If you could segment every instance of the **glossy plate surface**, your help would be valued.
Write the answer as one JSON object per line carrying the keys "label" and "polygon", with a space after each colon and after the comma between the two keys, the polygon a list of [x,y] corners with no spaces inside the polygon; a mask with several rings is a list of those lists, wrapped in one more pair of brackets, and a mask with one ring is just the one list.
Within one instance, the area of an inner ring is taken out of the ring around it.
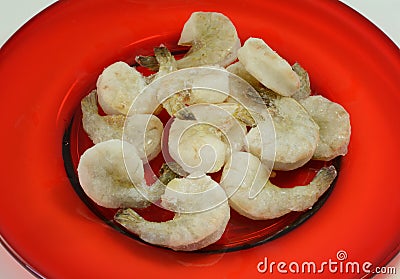
{"label": "glossy plate surface", "polygon": [[[31,269],[45,277],[54,278],[99,278],[143,276],[188,277],[266,277],[257,271],[257,264],[266,257],[271,261],[299,262],[312,261],[319,266],[327,260],[339,261],[336,254],[342,250],[349,257],[343,261],[371,262],[375,266],[382,266],[399,251],[400,209],[397,168],[400,151],[398,140],[400,133],[396,121],[400,104],[400,56],[398,48],[382,33],[366,20],[339,2],[303,0],[277,1],[168,1],[86,0],[82,1],[61,1],[47,9],[28,23],[3,46],[0,53],[0,78],[3,100],[0,104],[3,133],[1,149],[3,173],[0,220],[0,232],[3,242]],[[68,127],[81,99],[94,85],[98,75],[104,67],[119,59],[129,62],[138,54],[149,54],[154,46],[164,42],[168,47],[179,39],[180,30],[192,11],[221,11],[234,21],[242,41],[251,36],[263,38],[268,44],[291,62],[298,61],[310,74],[313,90],[343,105],[351,114],[352,136],[348,155],[342,160],[340,174],[333,192],[322,208],[306,222],[291,232],[258,247],[229,253],[207,254],[179,253],[147,245],[127,237],[103,223],[82,201],[75,192],[65,171],[62,150],[63,135]],[[362,277],[351,273],[331,272],[326,268],[322,278],[347,278]],[[298,277],[309,278],[310,273],[302,273]],[[275,270],[271,276],[284,276]]]}

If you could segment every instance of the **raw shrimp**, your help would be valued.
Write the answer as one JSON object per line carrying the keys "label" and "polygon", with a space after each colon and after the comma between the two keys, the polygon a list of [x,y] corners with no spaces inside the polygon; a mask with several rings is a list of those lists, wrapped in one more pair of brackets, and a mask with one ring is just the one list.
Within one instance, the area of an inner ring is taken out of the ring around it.
{"label": "raw shrimp", "polygon": [[281,57],[266,44],[263,40],[255,38],[249,38],[238,51],[238,56],[239,60],[244,66],[247,71],[266,87],[283,96],[291,96],[296,93],[300,86],[300,80],[297,74],[292,69],[289,63]]}
{"label": "raw shrimp", "polygon": [[169,153],[174,160],[187,172],[191,174],[196,173],[213,173],[219,171],[225,162],[225,159],[227,151],[227,145],[222,132],[212,125],[199,123],[193,120],[185,120],[175,119],[172,123],[169,131],[168,146]]}
{"label": "raw shrimp", "polygon": [[[165,90],[169,86],[162,85],[162,92],[158,99],[159,101],[171,116],[176,116],[177,112],[185,108],[187,105],[199,103],[222,103],[227,97],[227,95],[219,92],[218,91],[205,88],[197,88],[189,87],[190,82],[205,83],[205,81],[195,77],[196,75],[191,76],[188,80],[177,75],[170,75],[169,77],[165,77],[164,81],[178,84],[182,87],[175,87],[170,90]],[[155,58],[158,65],[158,72],[154,75],[150,77],[151,82],[163,77],[177,70],[177,62],[168,49],[163,46],[154,48]],[[154,62],[147,58],[141,57],[139,60],[146,65],[146,62],[149,67],[154,67]],[[216,83],[213,79],[208,78],[211,87]],[[218,83],[228,83],[226,77]],[[218,69],[225,71],[222,67]],[[147,92],[152,92],[150,88]],[[204,79],[208,77],[201,77]],[[150,86],[157,87],[150,84]]]}
{"label": "raw shrimp", "polygon": [[198,122],[208,124],[216,128],[224,134],[223,141],[225,138],[229,147],[227,151],[234,150],[241,151],[246,145],[245,141],[245,137],[247,132],[246,125],[239,119],[234,116],[239,110],[243,109],[240,104],[231,102],[232,103],[208,104],[198,104],[189,106],[185,109],[189,111]]}
{"label": "raw shrimp", "polygon": [[345,155],[348,149],[347,149],[350,139],[351,132],[350,117],[346,110],[340,105],[321,96],[310,96],[310,97],[300,100],[300,104],[304,107],[318,125],[320,129],[319,130],[320,139],[312,159],[328,161],[340,155]]}
{"label": "raw shrimp", "polygon": [[81,157],[78,166],[78,178],[83,189],[88,196],[99,205],[108,208],[124,208],[129,207],[140,208],[147,207],[150,203],[159,199],[165,188],[162,183],[156,183],[150,187],[145,184],[143,163],[138,155],[135,147],[127,142],[115,139],[101,142],[86,150]]}
{"label": "raw shrimp", "polygon": [[[153,82],[147,89],[149,91],[156,89],[158,101],[163,104],[163,106],[172,117],[179,111],[189,105],[201,103],[211,103],[215,104],[224,102],[227,99],[229,91],[229,73],[224,68],[216,67],[197,67],[199,68],[194,68],[175,71]],[[216,72],[218,72],[218,76],[216,79]]]}
{"label": "raw shrimp", "polygon": [[[293,188],[281,188],[274,185],[268,180],[269,177],[267,171],[262,165],[259,159],[250,153],[244,152],[237,152],[232,155],[231,159],[225,166],[222,174],[221,185],[229,198],[229,203],[232,208],[242,215],[255,220],[263,220],[277,218],[286,214],[292,211],[303,211],[311,207],[318,199],[330,186],[337,174],[333,166],[322,168],[308,185],[304,186],[297,186]],[[249,195],[253,188],[261,189],[254,198]]]}
{"label": "raw shrimp", "polygon": [[[274,165],[274,169],[279,170],[291,170],[299,167],[303,165],[311,159],[316,149],[319,139],[319,127],[303,107],[297,101],[292,98],[286,97],[281,97],[272,101],[268,109],[273,121],[275,131],[271,131],[268,133],[275,133],[275,150],[276,152]],[[268,148],[264,148],[266,142],[268,147],[271,138],[264,138],[260,136],[260,131],[258,127],[253,127],[247,135],[247,140],[249,145],[247,150],[261,159],[264,152],[269,152]]]}
{"label": "raw shrimp", "polygon": [[257,90],[257,91],[263,87],[264,87],[259,81],[246,70],[243,64],[239,61],[229,65],[226,69],[226,70],[238,76],[247,82]]}
{"label": "raw shrimp", "polygon": [[106,68],[98,78],[97,83],[98,101],[103,110],[107,114],[117,114],[128,115],[139,113],[152,114],[158,106],[156,96],[147,95],[147,98],[141,98],[141,102],[136,102],[136,98],[146,86],[146,79],[135,68],[130,66],[124,62],[116,62]]}
{"label": "raw shrimp", "polygon": [[244,65],[239,61],[233,64],[232,64],[226,68],[228,71],[238,76],[251,85],[256,91],[251,91],[245,93],[256,102],[261,102],[264,104],[269,104],[272,100],[276,99],[279,95],[270,89],[266,87],[261,83],[245,69]]}
{"label": "raw shrimp", "polygon": [[[132,209],[121,210],[115,215],[114,219],[128,230],[138,235],[140,238],[149,243],[170,248],[174,250],[188,251],[197,250],[207,246],[219,240],[225,229],[230,217],[230,210],[226,195],[220,185],[207,176],[199,178],[193,178],[173,179],[167,186],[166,193],[170,187],[180,191],[183,196],[188,195],[181,199],[181,194],[176,198],[162,196],[162,203],[166,203],[177,212],[172,220],[164,222],[151,222],[144,219]],[[190,209],[193,204],[201,204],[206,207],[202,211],[190,213],[182,213],[176,210],[178,208]],[[220,198],[217,203],[213,203],[203,196],[203,192],[211,198],[217,196]],[[201,193],[198,197],[197,193]]]}
{"label": "raw shrimp", "polygon": [[113,115],[99,116],[96,98],[96,91],[94,90],[89,95],[82,99],[81,106],[83,115],[82,119],[83,127],[86,132],[93,142],[95,144],[111,139],[122,139],[129,142],[135,146],[141,159],[150,161],[160,153],[161,149],[161,138],[163,130],[163,125],[159,118],[151,114],[135,114],[131,116]]}
{"label": "raw shrimp", "polygon": [[229,19],[224,14],[213,12],[194,12],[184,26],[178,44],[191,47],[188,53],[181,59],[177,61],[178,65],[178,68],[183,68],[210,65],[218,65],[225,67],[237,59],[237,51],[240,47],[241,44],[235,27]]}

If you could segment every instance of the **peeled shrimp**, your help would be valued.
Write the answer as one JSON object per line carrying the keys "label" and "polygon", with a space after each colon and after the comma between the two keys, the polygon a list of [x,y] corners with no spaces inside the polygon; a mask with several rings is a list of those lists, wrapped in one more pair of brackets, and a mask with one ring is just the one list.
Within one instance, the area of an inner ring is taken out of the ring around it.
{"label": "peeled shrimp", "polygon": [[229,74],[224,68],[216,67],[201,67],[197,68],[186,69],[175,71],[167,75],[159,75],[163,77],[156,80],[145,90],[151,94],[156,94],[158,100],[172,117],[173,116],[187,105],[202,103],[222,103],[227,99],[229,91]]}
{"label": "peeled shrimp", "polygon": [[239,151],[243,149],[246,145],[245,140],[246,132],[247,134],[246,126],[241,120],[236,118],[235,116],[238,110],[242,109],[240,104],[231,102],[232,103],[208,104],[198,104],[189,106],[185,109],[192,114],[196,121],[210,125],[221,131],[228,146],[228,150],[235,150]]}
{"label": "peeled shrimp", "polygon": [[78,166],[78,178],[83,189],[88,196],[99,205],[108,208],[120,208],[131,207],[138,208],[147,207],[151,201],[155,201],[159,199],[165,188],[159,182],[150,187],[145,184],[143,163],[140,158],[135,147],[127,142],[115,139],[106,141],[101,142],[86,150],[81,157]]}
{"label": "peeled shrimp", "polygon": [[350,140],[351,128],[349,115],[345,109],[340,105],[321,96],[310,96],[310,97],[300,100],[300,104],[304,107],[318,125],[320,129],[319,130],[320,139],[312,159],[328,161],[340,155],[345,155],[347,152],[347,148]]}
{"label": "peeled shrimp", "polygon": [[97,83],[98,101],[103,110],[107,114],[116,114],[129,115],[137,113],[141,113],[152,114],[158,106],[155,96],[149,96],[146,98],[142,98],[140,102],[135,101],[137,97],[146,86],[146,79],[135,68],[130,66],[124,62],[116,62],[106,68],[98,78]]}
{"label": "peeled shrimp", "polygon": [[267,88],[248,72],[243,64],[239,61],[233,64],[232,64],[226,68],[228,71],[238,76],[251,85],[255,90],[254,92],[246,92],[247,95],[255,101],[263,103],[268,104],[273,100],[277,98],[278,94],[271,90],[272,89]]}
{"label": "peeled shrimp", "polygon": [[163,130],[163,125],[159,118],[151,114],[135,114],[131,116],[113,115],[99,116],[96,98],[96,91],[92,91],[89,95],[82,99],[81,106],[83,115],[82,119],[83,127],[86,132],[93,142],[95,144],[111,139],[122,139],[134,145],[138,152],[139,157],[143,160],[147,160],[149,161],[156,157],[161,152],[161,137]]}
{"label": "peeled shrimp", "polygon": [[263,85],[253,76],[246,70],[244,64],[239,61],[229,65],[226,69],[226,70],[238,76],[247,82],[252,86],[258,91],[259,89],[263,87]]}
{"label": "peeled shrimp", "polygon": [[[166,203],[170,207],[178,211],[173,219],[165,222],[151,222],[144,219],[141,216],[131,209],[120,210],[114,217],[115,221],[119,223],[130,231],[138,235],[140,238],[149,243],[170,248],[174,250],[188,251],[197,250],[207,246],[219,240],[225,229],[230,217],[230,208],[225,194],[222,188],[208,176],[204,176],[200,178],[193,178],[173,179],[167,186],[166,193],[170,189],[181,191],[181,195],[177,197],[162,195],[162,203]],[[205,206],[203,211],[188,213],[181,213],[178,208],[183,208],[188,211],[193,204]],[[217,196],[220,199],[215,203],[210,202],[207,198],[204,198],[203,193],[209,192],[209,198]],[[183,196],[185,198],[178,198]]]}
{"label": "peeled shrimp", "polygon": [[[268,180],[269,176],[266,170],[262,165],[259,159],[250,153],[242,152],[237,152],[232,155],[231,159],[225,166],[222,174],[221,185],[229,198],[229,205],[236,211],[242,215],[255,220],[263,220],[277,218],[286,214],[292,211],[303,211],[313,206],[320,196],[328,189],[335,178],[337,173],[333,166],[322,168],[308,185],[304,186],[297,186],[293,188],[280,188],[274,185]],[[253,199],[250,195],[252,188],[261,189]]]}
{"label": "peeled shrimp", "polygon": [[235,27],[231,21],[223,14],[214,12],[194,12],[184,26],[178,44],[191,47],[190,51],[181,59],[177,61],[178,65],[178,68],[183,68],[210,65],[218,65],[225,67],[237,59],[237,51],[240,47],[241,44]]}
{"label": "peeled shrimp", "polygon": [[[316,149],[319,139],[319,127],[303,107],[298,102],[291,98],[287,97],[281,97],[272,101],[271,105],[268,109],[270,112],[274,126],[274,130],[268,133],[275,133],[275,150],[276,152],[274,166],[273,168],[277,170],[291,170],[299,167],[303,165],[311,159]],[[270,143],[271,139],[260,136],[260,129],[254,126],[247,135],[248,147],[248,151],[260,158],[264,152],[269,152],[268,148],[263,148],[263,143]]]}
{"label": "peeled shrimp", "polygon": [[225,162],[225,160],[227,149],[227,145],[223,138],[223,134],[217,128],[207,124],[200,124],[196,121],[192,120],[185,120],[175,119],[172,123],[169,131],[168,146],[169,153],[174,160],[187,172],[191,174],[196,173],[213,173],[219,171]]}
{"label": "peeled shrimp", "polygon": [[266,44],[263,40],[255,38],[249,38],[238,51],[238,56],[239,60],[244,66],[247,71],[266,87],[283,96],[291,96],[296,93],[300,86],[300,81],[298,76],[292,69],[289,63],[281,57]]}
{"label": "peeled shrimp", "polygon": [[[227,90],[227,86],[228,82],[226,77],[218,81],[213,78],[194,74],[189,77],[180,71],[165,78],[165,76],[177,70],[177,62],[168,49],[163,46],[154,48],[155,58],[158,64],[158,72],[150,78],[151,80],[149,87],[144,94],[148,95],[155,94],[152,89],[160,86],[161,92],[158,95],[158,100],[171,116],[175,116],[177,112],[185,108],[186,105],[201,103],[222,103],[227,97],[227,95],[211,89],[205,88],[196,88],[196,84],[204,84],[209,81],[207,85],[219,88],[222,87]],[[147,62],[143,57],[140,59],[151,65],[154,62]],[[158,79],[164,77],[161,81],[161,86],[160,84],[160,80],[156,81]],[[222,67],[218,69],[225,71]],[[155,82],[151,84],[154,80]]]}

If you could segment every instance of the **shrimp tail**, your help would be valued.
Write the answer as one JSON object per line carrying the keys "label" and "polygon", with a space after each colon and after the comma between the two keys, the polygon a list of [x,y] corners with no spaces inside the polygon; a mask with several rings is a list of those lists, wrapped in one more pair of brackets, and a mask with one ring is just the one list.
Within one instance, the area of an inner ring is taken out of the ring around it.
{"label": "shrimp tail", "polygon": [[176,178],[182,178],[182,177],[187,175],[187,173],[183,170],[181,166],[174,162],[170,162],[168,163],[164,163],[160,169],[159,174],[160,172],[160,175],[159,180],[165,185],[166,185],[172,180]]}
{"label": "shrimp tail", "polygon": [[87,95],[87,96],[82,99],[81,104],[81,108],[84,116],[87,115],[91,115],[96,114],[98,113],[97,98],[97,91],[95,90],[94,90]]}
{"label": "shrimp tail", "polygon": [[154,48],[155,57],[159,65],[175,65],[176,67],[176,63],[175,59],[171,53],[168,49],[168,48],[162,45],[161,46]]}
{"label": "shrimp tail", "polygon": [[159,70],[159,64],[157,60],[154,56],[146,56],[138,55],[140,56],[136,56],[135,61],[141,66],[149,69],[156,72],[157,71]]}
{"label": "shrimp tail", "polygon": [[309,96],[310,96],[311,92],[310,81],[309,76],[306,70],[297,62],[296,63],[292,65],[292,69],[298,76],[300,80],[300,86],[296,93],[292,96],[294,99],[298,100],[303,99]]}
{"label": "shrimp tail", "polygon": [[144,221],[144,219],[138,214],[133,210],[130,208],[125,208],[127,209],[122,209],[118,210],[114,217],[114,220],[125,228],[130,229],[136,225],[134,224],[138,224]]}
{"label": "shrimp tail", "polygon": [[334,166],[332,165],[328,167],[324,167],[320,169],[311,183],[317,186],[318,190],[319,188],[323,193],[329,187],[336,177],[337,176],[337,172]]}

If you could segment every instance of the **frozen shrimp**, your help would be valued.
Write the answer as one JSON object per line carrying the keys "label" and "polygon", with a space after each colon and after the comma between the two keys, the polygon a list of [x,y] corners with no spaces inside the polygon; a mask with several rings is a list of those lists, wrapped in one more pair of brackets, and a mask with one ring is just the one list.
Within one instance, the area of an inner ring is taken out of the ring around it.
{"label": "frozen shrimp", "polygon": [[235,103],[231,102],[232,103],[208,104],[198,104],[187,107],[187,111],[191,113],[196,121],[208,124],[218,129],[224,135],[223,139],[225,139],[228,146],[229,146],[228,150],[235,150],[239,151],[243,149],[246,145],[245,138],[247,131],[245,123],[236,117],[237,112],[242,109],[239,103]]}
{"label": "frozen shrimp", "polygon": [[[272,101],[268,108],[274,125],[274,131],[269,131],[269,135],[275,133],[275,156],[274,169],[279,170],[291,170],[299,167],[303,165],[311,159],[316,149],[319,139],[319,127],[307,112],[297,101],[292,98],[286,97],[281,97]],[[260,158],[264,152],[269,152],[268,148],[263,148],[265,141],[269,143],[271,139],[266,139],[260,136],[260,132],[258,127],[253,127],[247,135],[248,151]]]}
{"label": "frozen shrimp", "polygon": [[81,106],[83,115],[82,118],[83,127],[86,132],[93,142],[95,144],[111,139],[122,139],[129,142],[135,146],[141,159],[150,161],[160,153],[161,149],[161,138],[163,130],[163,125],[159,118],[151,114],[135,114],[131,116],[115,115],[107,115],[103,116],[99,115],[96,97],[96,92],[95,90],[81,100]]}
{"label": "frozen shrimp", "polygon": [[[272,184],[268,179],[269,175],[259,159],[250,153],[244,152],[235,152],[225,166],[222,174],[221,185],[229,198],[229,205],[236,211],[242,215],[255,220],[263,220],[277,218],[286,214],[292,211],[303,211],[313,206],[319,198],[330,186],[337,174],[333,166],[322,168],[308,185],[291,188],[281,188]],[[252,188],[260,189],[254,197],[249,196]]]}
{"label": "frozen shrimp", "polygon": [[340,105],[321,96],[310,96],[310,97],[300,100],[300,104],[304,107],[318,125],[319,127],[319,133],[320,139],[312,159],[328,161],[340,155],[344,155],[347,153],[351,132],[350,117],[346,110]]}
{"label": "frozen shrimp", "polygon": [[292,69],[289,63],[281,57],[262,40],[257,38],[249,38],[238,51],[238,56],[239,60],[244,66],[247,71],[266,87],[283,96],[291,96],[296,93],[300,86],[300,80],[297,74]]}
{"label": "frozen shrimp", "polygon": [[[206,175],[202,177],[194,179],[189,178],[177,179],[172,180],[167,186],[166,193],[170,187],[175,191],[178,189],[182,195],[178,195],[178,199],[173,199],[169,198],[164,195],[161,197],[162,203],[167,203],[169,207],[176,208],[184,208],[190,211],[191,205],[200,203],[205,206],[204,210],[196,212],[182,213],[178,210],[173,219],[165,222],[151,222],[144,219],[132,209],[119,210],[113,219],[128,230],[138,235],[140,238],[149,243],[170,248],[174,250],[188,251],[197,250],[207,246],[219,240],[225,229],[230,217],[230,208],[224,191],[219,184]],[[215,203],[211,203],[201,195],[197,196],[196,193],[206,193],[211,190],[209,197],[218,196],[219,200]],[[186,196],[180,200],[181,196]]]}
{"label": "frozen shrimp", "polygon": [[235,27],[231,21],[224,14],[213,12],[194,12],[185,24],[182,31],[178,44],[185,46],[191,46],[191,48],[187,54],[181,59],[177,61],[178,65],[178,68],[183,68],[210,65],[218,65],[225,67],[237,59],[237,51],[240,47],[241,44]]}
{"label": "frozen shrimp", "polygon": [[271,101],[277,98],[278,94],[271,89],[267,88],[248,72],[242,63],[239,61],[232,64],[226,68],[230,72],[238,76],[245,81],[251,85],[256,91],[247,91],[246,94],[256,102],[261,102],[268,105]]}
{"label": "frozen shrimp", "polygon": [[185,120],[175,119],[172,123],[169,131],[168,146],[169,153],[174,160],[187,172],[191,174],[196,173],[211,173],[218,172],[224,164],[227,151],[227,145],[222,132],[212,125],[200,123],[194,120]]}
{"label": "frozen shrimp", "polygon": [[137,113],[141,113],[152,114],[158,106],[156,96],[147,95],[147,98],[140,98],[141,102],[136,102],[136,98],[146,86],[146,79],[135,68],[130,66],[124,62],[116,62],[106,68],[98,78],[97,83],[98,100],[101,107],[106,114],[116,114],[129,115]]}
{"label": "frozen shrimp", "polygon": [[152,202],[158,200],[165,189],[162,183],[155,183],[152,187],[147,186],[144,177],[144,167],[135,147],[127,142],[115,139],[101,142],[86,150],[81,157],[78,166],[78,178],[83,189],[88,196],[99,205],[108,208],[124,208],[129,207],[140,208],[147,207]]}
{"label": "frozen shrimp", "polygon": [[172,117],[178,112],[183,109],[188,105],[203,103],[214,103],[212,104],[222,103],[228,98],[229,88],[229,73],[224,68],[218,67],[199,67],[195,68],[185,69],[172,72],[167,75],[163,75],[162,78],[155,80],[147,89],[152,94],[156,94],[158,100]]}
{"label": "frozen shrimp", "polygon": [[[192,75],[188,78],[179,75],[179,73],[174,75],[165,76],[177,70],[177,62],[168,49],[163,46],[154,48],[155,58],[158,65],[158,72],[150,77],[151,82],[163,77],[161,93],[158,96],[158,100],[171,116],[176,116],[177,112],[182,110],[188,105],[200,103],[221,103],[225,101],[227,97],[227,95],[212,89],[202,88],[195,88],[197,83],[206,84],[212,88],[213,84],[217,83],[217,88],[221,88],[221,84],[226,83],[224,89],[228,90],[227,84],[228,84],[227,78],[217,81],[210,77]],[[140,62],[152,67],[153,63],[142,57]],[[151,87],[156,87],[160,81],[152,83],[147,91],[152,92]],[[222,68],[217,68],[222,71],[226,70]],[[175,84],[171,87],[170,88],[171,83]]]}

